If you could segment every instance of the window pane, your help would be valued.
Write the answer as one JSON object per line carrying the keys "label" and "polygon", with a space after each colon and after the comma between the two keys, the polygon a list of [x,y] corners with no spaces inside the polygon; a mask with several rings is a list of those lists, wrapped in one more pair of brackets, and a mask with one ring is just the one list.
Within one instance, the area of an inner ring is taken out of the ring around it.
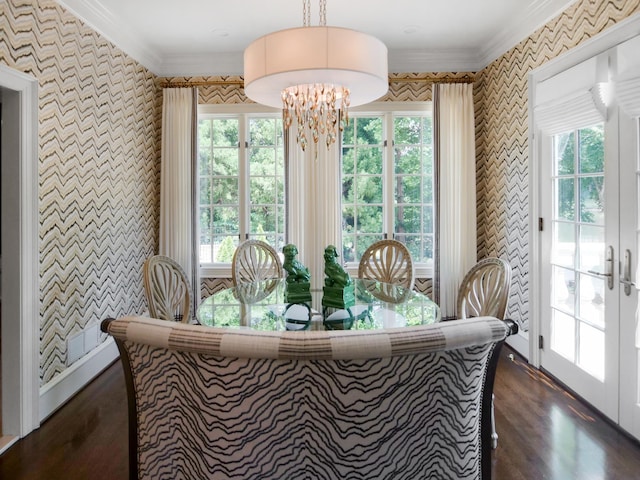
{"label": "window pane", "polygon": [[575,170],[574,166],[575,162],[575,148],[574,133],[566,133],[554,136],[555,162],[555,171],[556,175],[574,174]]}
{"label": "window pane", "polygon": [[579,162],[580,173],[604,173],[604,124],[599,124],[592,127],[579,130],[578,134],[580,147],[579,150],[580,153]]}
{"label": "window pane", "polygon": [[575,236],[575,229],[574,224],[562,222],[553,222],[554,246],[552,253],[552,262],[558,265],[574,268],[575,266],[576,241]]}
{"label": "window pane", "polygon": [[264,240],[264,238],[260,238],[260,235],[267,233],[276,233],[276,207],[272,205],[265,205],[257,206],[255,205],[251,207],[250,222],[250,232],[259,236],[255,238]]}
{"label": "window pane", "polygon": [[370,148],[359,148],[357,155],[357,171],[361,174],[382,174],[382,162],[383,152],[382,148]]}
{"label": "window pane", "polygon": [[552,272],[552,305],[557,308],[566,312],[572,316],[575,312],[574,304],[575,300],[576,284],[575,272],[574,270],[557,267],[553,267]]}
{"label": "window pane", "polygon": [[358,231],[364,233],[383,233],[383,225],[382,218],[383,211],[381,206],[359,206],[356,210]]}
{"label": "window pane", "polygon": [[264,204],[275,203],[276,195],[276,183],[274,177],[251,177],[250,184],[250,200],[252,204]]}
{"label": "window pane", "polygon": [[376,177],[366,176],[364,177],[359,177],[357,183],[357,196],[356,201],[359,203],[382,203],[383,199],[382,181],[382,177]]}
{"label": "window pane", "polygon": [[238,131],[238,119],[213,119],[212,121],[213,139],[212,143],[214,147],[228,147],[230,146],[237,147],[239,142]]}
{"label": "window pane", "polygon": [[604,176],[603,176],[587,177],[580,178],[580,218],[582,222],[592,223],[604,225]]}
{"label": "window pane", "polygon": [[416,207],[398,206],[396,209],[396,238],[402,233],[422,233],[422,209],[420,206]]}
{"label": "window pane", "polygon": [[422,191],[422,178],[419,174],[418,176],[396,176],[396,180],[395,184],[396,190],[396,201],[399,203],[407,203],[418,204],[422,203],[423,198]]}
{"label": "window pane", "polygon": [[605,266],[604,262],[605,250],[605,234],[604,227],[585,225],[580,225],[579,230],[580,241],[579,246],[579,266],[582,271],[593,270],[601,273],[605,273]]}
{"label": "window pane", "polygon": [[235,148],[224,148],[220,149],[214,149],[213,152],[212,175],[230,175],[237,176],[239,169],[239,149]]}
{"label": "window pane", "polygon": [[213,181],[213,186],[211,196],[213,204],[233,204],[238,203],[238,178],[219,178]]}
{"label": "window pane", "polygon": [[575,359],[575,322],[574,318],[552,308],[551,335],[551,348],[555,351],[569,360],[573,362]]}
{"label": "window pane", "polygon": [[422,126],[421,117],[398,117],[394,119],[394,144],[397,145],[401,144],[412,145],[420,144],[421,140]]}
{"label": "window pane", "polygon": [[420,174],[422,170],[421,165],[421,147],[402,147],[396,146],[394,150],[395,152],[395,174]]}
{"label": "window pane", "polygon": [[343,175],[349,175],[355,173],[355,148],[345,147],[342,154],[342,169]]}
{"label": "window pane", "polygon": [[383,143],[382,128],[382,117],[359,117],[354,119],[357,137],[357,144],[364,145],[379,145]]}
{"label": "window pane", "polygon": [[575,192],[574,181],[573,177],[568,179],[556,179],[556,219],[575,220]]}
{"label": "window pane", "polygon": [[342,187],[343,203],[353,203],[355,194],[354,193],[355,189],[354,188],[355,176],[343,176],[342,183]]}
{"label": "window pane", "polygon": [[605,348],[605,341],[604,332],[599,329],[595,328],[580,322],[580,337],[579,358],[578,365],[595,377],[604,381],[604,374],[605,360],[604,356]]}

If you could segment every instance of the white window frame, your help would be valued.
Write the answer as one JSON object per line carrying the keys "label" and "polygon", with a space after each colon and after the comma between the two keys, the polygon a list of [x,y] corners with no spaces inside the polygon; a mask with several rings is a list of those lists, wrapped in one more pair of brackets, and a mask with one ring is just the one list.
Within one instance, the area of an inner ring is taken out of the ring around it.
{"label": "white window frame", "polygon": [[[433,116],[433,108],[431,100],[423,102],[377,102],[350,109],[350,113],[354,116],[383,116],[383,122],[383,166],[382,172],[383,182],[383,200],[386,207],[383,211],[383,232],[394,233],[394,214],[395,200],[393,183],[394,167],[394,152],[392,139],[394,126],[394,117],[403,116],[412,116],[429,112]],[[416,278],[433,278],[434,272],[433,262],[414,263],[414,273]],[[359,262],[346,262],[346,270],[352,275],[357,275]],[[435,211],[437,207],[437,201],[434,187],[434,238],[437,233],[437,223],[435,217]]]}
{"label": "white window frame", "polygon": [[[239,206],[240,220],[239,231],[240,239],[244,239],[249,232],[250,218],[249,180],[248,165],[249,160],[246,145],[242,138],[247,139],[249,118],[281,116],[280,110],[255,104],[227,104],[221,105],[207,104],[198,106],[198,119],[210,116],[217,118],[239,118],[238,128],[239,134],[239,190],[245,194],[239,196]],[[200,262],[200,278],[231,278],[231,263],[204,263]],[[200,239],[200,230],[198,221],[197,239]],[[199,219],[199,209],[196,213]]]}

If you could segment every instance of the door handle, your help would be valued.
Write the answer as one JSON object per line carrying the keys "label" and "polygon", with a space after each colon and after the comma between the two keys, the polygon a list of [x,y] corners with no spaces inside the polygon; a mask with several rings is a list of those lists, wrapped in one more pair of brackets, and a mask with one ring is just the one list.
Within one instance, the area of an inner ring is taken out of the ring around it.
{"label": "door handle", "polygon": [[605,273],[600,272],[592,270],[588,270],[588,273],[602,277],[607,277],[607,286],[611,291],[614,286],[613,275],[614,253],[613,246],[609,246],[606,251],[605,268],[606,268]]}
{"label": "door handle", "polygon": [[621,276],[619,280],[624,286],[624,292],[628,297],[631,293],[631,288],[635,287],[635,283],[631,279],[631,251],[628,249],[626,249],[625,254],[625,259],[623,271],[623,276]]}

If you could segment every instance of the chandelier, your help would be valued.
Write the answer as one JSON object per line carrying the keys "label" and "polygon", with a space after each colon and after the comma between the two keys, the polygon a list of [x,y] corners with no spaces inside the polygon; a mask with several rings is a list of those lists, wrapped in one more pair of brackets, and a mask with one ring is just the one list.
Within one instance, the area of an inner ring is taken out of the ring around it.
{"label": "chandelier", "polygon": [[246,96],[257,103],[282,109],[284,128],[288,130],[295,121],[297,128],[297,142],[304,151],[311,139],[315,145],[324,134],[327,147],[336,141],[336,136],[348,121],[348,108],[368,103],[379,98],[388,91],[387,47],[375,37],[351,29],[326,26],[326,0],[320,0],[320,26],[310,27],[310,0],[303,0],[303,27],[283,30],[268,34],[252,42],[244,51],[244,87]]}

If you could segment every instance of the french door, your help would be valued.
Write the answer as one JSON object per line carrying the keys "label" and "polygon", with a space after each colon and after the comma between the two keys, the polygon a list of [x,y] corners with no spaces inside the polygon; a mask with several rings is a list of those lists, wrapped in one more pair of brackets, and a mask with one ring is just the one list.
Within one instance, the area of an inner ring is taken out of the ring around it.
{"label": "french door", "polygon": [[637,328],[638,291],[635,285],[638,256],[639,229],[638,214],[640,176],[638,150],[638,120],[628,117],[615,106],[606,121],[547,137],[542,140],[540,199],[541,225],[541,314],[540,365],[611,419],[640,439],[640,420],[638,368],[640,356]]}

